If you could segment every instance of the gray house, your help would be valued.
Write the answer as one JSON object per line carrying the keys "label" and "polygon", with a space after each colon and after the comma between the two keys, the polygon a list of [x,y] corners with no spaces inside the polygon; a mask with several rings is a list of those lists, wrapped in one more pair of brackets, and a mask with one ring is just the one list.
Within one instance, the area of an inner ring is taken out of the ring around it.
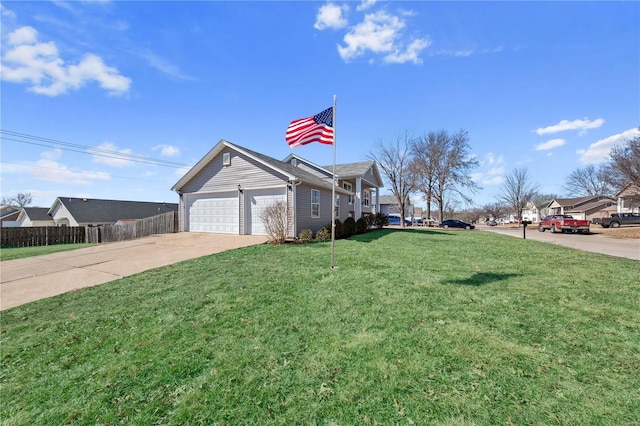
{"label": "gray house", "polygon": [[[331,222],[332,166],[320,166],[291,154],[283,162],[224,140],[220,141],[171,188],[179,194],[179,230],[184,231],[263,235],[267,233],[260,217],[261,211],[267,206],[280,201],[286,204],[287,213],[288,237],[295,237],[304,229],[310,229],[314,232]],[[356,219],[373,210],[382,181],[375,162],[336,165],[336,217],[342,221],[351,216]]]}
{"label": "gray house", "polygon": [[174,203],[165,203],[111,200],[65,197],[57,197],[47,213],[53,220],[56,226],[79,226],[113,224],[122,220],[134,220],[147,218],[177,210],[178,205]]}
{"label": "gray house", "polygon": [[416,217],[414,207],[410,199],[407,199],[405,206],[405,210],[403,215],[400,215],[400,210],[398,204],[397,199],[395,195],[383,195],[379,197],[380,203],[380,212],[388,216],[401,216],[405,218],[411,218]]}

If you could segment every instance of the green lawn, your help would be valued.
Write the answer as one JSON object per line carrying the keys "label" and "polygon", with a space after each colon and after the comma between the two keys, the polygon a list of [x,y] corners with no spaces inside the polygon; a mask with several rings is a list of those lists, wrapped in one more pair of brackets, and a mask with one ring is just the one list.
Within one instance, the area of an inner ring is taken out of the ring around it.
{"label": "green lawn", "polygon": [[640,263],[481,231],[383,230],[336,242],[336,270],[330,270],[330,243],[248,247],[185,262],[2,312],[0,417],[3,425],[122,424],[377,425],[492,425],[496,424],[639,425],[640,409]]}
{"label": "green lawn", "polygon": [[10,248],[0,248],[0,261],[17,259],[36,256],[58,252],[78,249],[79,248],[88,247],[92,244],[56,244],[56,245],[28,247]]}

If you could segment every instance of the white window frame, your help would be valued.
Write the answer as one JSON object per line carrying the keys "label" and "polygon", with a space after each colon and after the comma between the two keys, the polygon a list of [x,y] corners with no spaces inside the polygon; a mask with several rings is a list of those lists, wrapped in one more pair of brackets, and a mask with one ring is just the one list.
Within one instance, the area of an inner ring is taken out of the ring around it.
{"label": "white window frame", "polygon": [[370,206],[370,191],[365,191],[367,190],[363,191],[363,205],[367,207]]}
{"label": "white window frame", "polygon": [[223,153],[223,165],[225,166],[230,165],[230,153],[226,152],[228,153]]}
{"label": "white window frame", "polygon": [[296,158],[292,158],[291,160],[291,164],[292,166],[296,166],[297,168],[298,163]]}
{"label": "white window frame", "polygon": [[335,216],[333,216],[337,219],[339,219],[340,215],[340,197],[337,193],[336,195],[335,204]]}
{"label": "white window frame", "polygon": [[[353,188],[351,183],[345,182],[343,182],[343,188],[351,193],[353,192]],[[353,195],[351,194],[349,194],[348,199],[348,204],[351,205],[353,204]]]}
{"label": "white window frame", "polygon": [[[320,216],[320,191],[316,189],[311,189],[311,217],[314,218],[319,218]],[[314,210],[315,208],[315,212],[314,214]]]}

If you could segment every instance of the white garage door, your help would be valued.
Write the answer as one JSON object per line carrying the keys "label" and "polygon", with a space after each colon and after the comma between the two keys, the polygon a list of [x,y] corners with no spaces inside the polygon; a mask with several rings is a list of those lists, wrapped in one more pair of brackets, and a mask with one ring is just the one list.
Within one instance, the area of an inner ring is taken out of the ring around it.
{"label": "white garage door", "polygon": [[187,207],[189,222],[187,230],[197,232],[230,233],[239,234],[239,205],[237,192],[231,193],[190,196]]}
{"label": "white garage door", "polygon": [[274,188],[276,189],[255,190],[246,192],[245,201],[245,229],[247,234],[258,235],[266,235],[267,233],[265,226],[260,218],[260,214],[264,209],[266,207],[279,201],[282,201],[286,203],[286,193],[284,188]]}

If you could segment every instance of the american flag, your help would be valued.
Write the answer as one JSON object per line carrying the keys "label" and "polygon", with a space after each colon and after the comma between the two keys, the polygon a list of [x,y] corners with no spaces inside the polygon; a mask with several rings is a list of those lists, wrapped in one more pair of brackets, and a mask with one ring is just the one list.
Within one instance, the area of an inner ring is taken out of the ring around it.
{"label": "american flag", "polygon": [[333,107],[331,107],[311,117],[299,119],[292,121],[287,129],[285,138],[291,148],[293,148],[315,142],[332,145],[334,142],[333,117]]}

